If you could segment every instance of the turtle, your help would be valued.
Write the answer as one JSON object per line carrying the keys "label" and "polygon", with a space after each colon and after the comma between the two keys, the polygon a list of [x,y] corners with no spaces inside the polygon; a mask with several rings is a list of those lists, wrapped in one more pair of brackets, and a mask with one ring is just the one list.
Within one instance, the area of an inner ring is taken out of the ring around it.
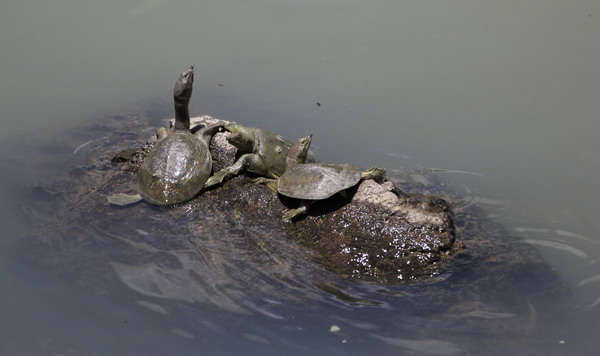
{"label": "turtle", "polygon": [[[284,196],[302,200],[298,208],[289,210],[283,214],[283,221],[290,222],[306,214],[310,205],[316,201],[326,199],[338,193],[345,195],[346,189],[353,187],[364,179],[384,180],[386,173],[385,169],[376,166],[362,171],[353,165],[347,164],[305,163],[306,152],[309,147],[303,148],[305,144],[301,138],[296,145],[288,153],[286,170],[277,180],[264,178],[257,178],[255,182],[266,184],[274,191]],[[308,140],[308,147],[311,141],[312,140]]]}
{"label": "turtle", "polygon": [[286,165],[286,157],[293,143],[287,140],[281,136],[265,129],[254,127],[249,127],[236,123],[229,123],[224,126],[224,130],[231,132],[227,139],[229,143],[237,148],[239,157],[233,164],[217,172],[209,178],[205,185],[206,188],[222,183],[224,179],[230,176],[237,175],[244,171],[271,178],[277,178],[284,172]]}
{"label": "turtle", "polygon": [[175,123],[171,129],[160,128],[157,132],[158,140],[146,156],[138,172],[138,186],[140,194],[131,195],[121,194],[116,194],[109,197],[109,202],[120,205],[127,205],[143,199],[157,205],[168,205],[180,203],[191,199],[203,188],[206,181],[212,172],[212,160],[209,148],[210,139],[224,124],[220,122],[203,128],[193,135],[190,130],[190,118],[188,106],[192,93],[192,88],[194,79],[193,66],[182,73],[176,83],[173,91],[175,106]]}

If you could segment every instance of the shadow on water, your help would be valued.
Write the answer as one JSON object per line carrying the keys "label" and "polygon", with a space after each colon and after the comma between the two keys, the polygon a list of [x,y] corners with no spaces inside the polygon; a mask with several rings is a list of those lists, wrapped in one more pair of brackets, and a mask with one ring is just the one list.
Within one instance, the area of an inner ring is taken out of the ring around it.
{"label": "shadow on water", "polygon": [[[13,208],[10,225],[18,237],[2,245],[2,278],[7,280],[10,292],[5,293],[3,311],[17,326],[2,332],[9,336],[26,330],[28,336],[9,339],[4,351],[22,351],[24,346],[46,353],[73,351],[78,354],[124,353],[134,351],[152,355],[172,353],[196,355],[199,349],[208,354],[304,354],[315,349],[325,354],[379,354],[407,352],[442,355],[496,351],[523,354],[544,349],[552,354],[572,334],[564,325],[578,314],[571,304],[567,288],[533,248],[512,236],[501,226],[488,219],[476,204],[455,203],[458,238],[467,245],[467,251],[454,259],[445,274],[425,283],[389,286],[348,279],[328,271],[316,262],[313,252],[264,225],[253,222],[237,209],[196,211],[190,203],[172,207],[158,207],[142,202],[124,209],[107,205],[105,196],[116,191],[135,191],[133,173],[117,170],[107,157],[121,149],[140,146],[150,134],[161,112],[140,110],[136,113],[112,115],[66,131],[58,137],[4,141],[0,165],[6,209]],[[408,174],[394,177],[404,191],[450,196],[450,188],[432,174],[417,182]]]}

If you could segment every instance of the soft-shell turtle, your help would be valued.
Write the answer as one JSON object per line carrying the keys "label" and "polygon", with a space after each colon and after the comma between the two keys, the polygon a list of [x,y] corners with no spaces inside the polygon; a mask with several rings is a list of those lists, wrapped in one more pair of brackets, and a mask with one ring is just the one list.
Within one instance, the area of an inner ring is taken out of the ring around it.
{"label": "soft-shell turtle", "polygon": [[194,76],[193,66],[181,74],[174,87],[175,117],[174,126],[169,130],[162,128],[157,131],[158,140],[145,158],[138,173],[138,183],[140,195],[130,195],[119,194],[109,197],[109,202],[121,205],[132,203],[142,198],[154,204],[165,205],[180,203],[192,198],[202,189],[212,170],[212,160],[208,145],[211,138],[223,124],[218,123],[204,128],[195,134],[190,133],[190,119],[188,106],[192,93]]}
{"label": "soft-shell turtle", "polygon": [[219,171],[209,178],[205,186],[206,188],[220,183],[229,176],[236,175],[244,171],[254,173],[266,177],[277,178],[284,172],[286,165],[286,157],[293,143],[285,139],[279,135],[261,128],[248,127],[235,123],[224,125],[225,130],[232,133],[228,138],[229,143],[236,147],[240,156],[234,164]]}
{"label": "soft-shell turtle", "polygon": [[[363,171],[349,164],[304,163],[303,149],[297,149],[304,146],[303,138],[289,151],[286,170],[277,180],[257,179],[257,183],[267,183],[270,188],[285,196],[302,200],[300,207],[290,210],[283,214],[283,219],[288,222],[296,218],[305,215],[309,207],[314,201],[327,199],[337,193],[344,194],[346,189],[354,186],[363,179],[372,179],[379,180],[384,178],[386,173],[385,169],[374,167]],[[310,139],[307,144],[310,145]],[[308,150],[308,146],[304,150]]]}

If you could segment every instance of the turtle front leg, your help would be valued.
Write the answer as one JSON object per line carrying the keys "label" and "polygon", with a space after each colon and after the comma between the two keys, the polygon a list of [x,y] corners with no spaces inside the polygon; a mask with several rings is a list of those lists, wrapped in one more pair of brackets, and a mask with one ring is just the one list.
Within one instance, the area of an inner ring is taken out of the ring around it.
{"label": "turtle front leg", "polygon": [[373,167],[361,172],[361,178],[366,180],[367,179],[372,179],[378,181],[383,181],[386,177],[386,171],[384,168],[380,168],[375,166]]}
{"label": "turtle front leg", "polygon": [[225,127],[225,123],[223,121],[219,121],[219,122],[212,124],[206,126],[198,131],[195,135],[199,137],[203,140],[209,145],[212,137],[223,128]]}
{"label": "turtle front leg", "polygon": [[256,154],[244,154],[233,164],[223,169],[216,173],[208,179],[203,188],[208,188],[215,185],[222,183],[224,179],[228,177],[233,175],[237,175],[241,172],[247,169],[256,159]]}
{"label": "turtle front leg", "polygon": [[160,128],[156,130],[156,136],[158,140],[161,140],[167,137],[168,136],[168,132],[166,128],[162,127],[160,127]]}
{"label": "turtle front leg", "polygon": [[109,195],[107,198],[108,203],[115,205],[124,206],[136,203],[142,200],[142,198],[140,194],[131,194],[117,193],[115,194]]}

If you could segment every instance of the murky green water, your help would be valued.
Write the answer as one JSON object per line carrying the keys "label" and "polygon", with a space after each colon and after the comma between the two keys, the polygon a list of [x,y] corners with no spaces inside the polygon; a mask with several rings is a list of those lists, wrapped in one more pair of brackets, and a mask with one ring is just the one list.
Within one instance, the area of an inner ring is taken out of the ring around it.
{"label": "murky green water", "polygon": [[[599,347],[593,332],[600,323],[600,224],[596,206],[600,196],[599,90],[600,73],[597,69],[600,4],[594,1],[425,1],[187,1],[83,2],[66,0],[35,4],[4,0],[0,6],[0,74],[1,158],[18,144],[33,145],[33,132],[50,131],[45,137],[59,137],[57,128],[76,126],[138,104],[142,106],[169,104],[174,78],[192,63],[198,69],[191,111],[264,127],[294,138],[313,132],[319,160],[368,166],[376,164],[392,170],[440,169],[439,178],[457,188],[465,206],[481,206],[523,244],[537,248],[569,292],[558,306],[554,295],[544,298],[553,281],[515,280],[513,286],[539,288],[539,295],[527,289],[515,297],[515,309],[505,308],[455,309],[460,298],[478,296],[509,304],[514,293],[489,287],[489,297],[482,290],[459,293],[455,287],[468,285],[469,276],[454,276],[435,287],[425,286],[385,289],[337,279],[314,265],[290,268],[284,275],[297,277],[298,283],[277,284],[268,273],[243,277],[243,267],[256,268],[272,260],[237,261],[224,257],[227,266],[195,260],[179,250],[171,251],[184,267],[213,266],[224,284],[182,280],[172,275],[158,296],[124,277],[103,294],[81,282],[76,269],[52,279],[6,248],[32,229],[32,212],[28,210],[31,185],[45,180],[49,172],[82,162],[46,163],[42,154],[26,162],[1,161],[0,194],[3,232],[1,236],[0,354],[109,354],[392,354],[403,353],[457,354],[485,352],[528,354],[543,350],[561,354],[591,354]],[[379,304],[350,303],[322,286],[325,279],[357,298],[376,300]],[[490,320],[513,320],[517,336],[487,324]],[[202,284],[215,290],[197,289],[221,303],[186,297]],[[169,106],[151,118],[147,124],[154,125],[171,112]],[[275,255],[301,262],[302,252]],[[222,306],[231,302],[247,312],[241,313]],[[443,294],[443,301],[431,302],[433,290]],[[187,283],[194,287],[178,291],[173,287]],[[255,242],[260,227],[248,234]],[[82,139],[70,152],[90,139]],[[248,246],[234,246],[247,252]]]}

